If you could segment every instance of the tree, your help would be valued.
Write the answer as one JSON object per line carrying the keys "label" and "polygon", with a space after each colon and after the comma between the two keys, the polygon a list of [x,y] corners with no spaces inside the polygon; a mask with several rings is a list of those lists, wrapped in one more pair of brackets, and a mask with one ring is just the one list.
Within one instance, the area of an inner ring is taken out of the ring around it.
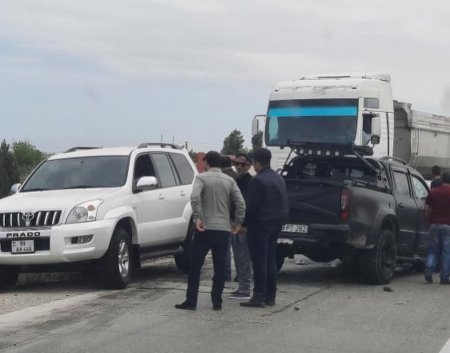
{"label": "tree", "polygon": [[5,138],[0,145],[0,198],[5,196],[9,194],[11,186],[15,183],[19,182],[19,175],[14,155],[12,153],[10,150],[10,145],[6,143]]}
{"label": "tree", "polygon": [[251,140],[252,144],[252,147],[253,151],[262,147],[263,137],[263,133],[264,132],[260,131],[255,135],[253,135]]}
{"label": "tree", "polygon": [[40,151],[33,145],[28,141],[18,141],[13,143],[12,149],[15,157],[20,178],[23,179],[46,157],[45,154]]}
{"label": "tree", "polygon": [[245,141],[243,137],[241,132],[236,129],[231,132],[229,136],[224,139],[223,146],[221,153],[227,155],[235,155],[239,153],[243,153],[247,152],[246,147],[245,149],[243,145]]}

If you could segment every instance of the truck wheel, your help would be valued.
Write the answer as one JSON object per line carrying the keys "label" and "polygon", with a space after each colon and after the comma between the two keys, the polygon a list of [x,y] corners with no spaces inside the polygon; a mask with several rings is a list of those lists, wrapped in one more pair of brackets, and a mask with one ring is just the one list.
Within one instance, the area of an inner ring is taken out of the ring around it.
{"label": "truck wheel", "polygon": [[16,284],[18,277],[19,273],[19,269],[17,267],[11,266],[0,266],[0,288],[7,288],[14,287]]}
{"label": "truck wheel", "polygon": [[114,232],[107,252],[102,260],[102,280],[106,288],[113,289],[122,289],[126,287],[131,278],[132,249],[131,242],[131,238],[127,231],[118,225]]}
{"label": "truck wheel", "polygon": [[184,241],[182,245],[183,251],[183,253],[175,255],[174,257],[177,268],[180,271],[186,273],[189,271],[190,257],[193,238],[195,226],[195,224],[191,221],[189,225],[187,233]]}
{"label": "truck wheel", "polygon": [[360,263],[360,270],[363,275],[370,283],[377,284],[384,284],[389,283],[395,273],[397,253],[395,237],[391,230],[385,229],[382,232],[374,248],[368,251],[361,252]]}

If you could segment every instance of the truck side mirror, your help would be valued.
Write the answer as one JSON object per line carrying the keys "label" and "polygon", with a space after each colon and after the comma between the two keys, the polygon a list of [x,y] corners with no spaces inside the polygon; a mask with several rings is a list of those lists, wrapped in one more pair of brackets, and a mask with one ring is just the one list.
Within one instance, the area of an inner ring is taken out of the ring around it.
{"label": "truck side mirror", "polygon": [[371,133],[372,135],[376,135],[379,137],[381,134],[381,120],[379,116],[373,116],[371,120]]}
{"label": "truck side mirror", "polygon": [[259,127],[259,119],[264,119],[267,117],[264,115],[259,114],[261,115],[255,115],[252,121],[252,134],[253,136],[258,134],[261,131]]}
{"label": "truck side mirror", "polygon": [[252,119],[252,135],[257,135],[259,131],[259,123],[258,119],[254,119],[253,121]]}

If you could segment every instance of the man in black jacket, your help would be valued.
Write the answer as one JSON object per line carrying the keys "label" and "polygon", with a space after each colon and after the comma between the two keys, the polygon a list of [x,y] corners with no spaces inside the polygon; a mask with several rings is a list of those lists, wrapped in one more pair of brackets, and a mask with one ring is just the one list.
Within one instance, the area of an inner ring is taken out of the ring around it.
{"label": "man in black jacket", "polygon": [[[250,299],[252,271],[252,263],[250,257],[248,248],[246,231],[245,227],[241,227],[242,231],[239,233],[231,235],[231,241],[233,252],[237,278],[239,285],[237,289],[231,293],[230,298],[240,300],[246,300]],[[252,178],[249,172],[252,162],[247,154],[237,154],[234,163],[238,175],[236,179],[237,184],[245,200],[247,192],[248,185]]]}
{"label": "man in black jacket", "polygon": [[249,301],[240,303],[241,306],[254,307],[262,307],[266,305],[275,306],[277,269],[276,265],[276,251],[277,239],[282,226],[288,215],[288,199],[286,185],[282,177],[270,168],[271,152],[263,147],[253,153],[254,167],[257,174],[248,185],[246,201],[247,205],[245,221],[247,228],[247,240],[253,269],[254,279],[253,295]]}

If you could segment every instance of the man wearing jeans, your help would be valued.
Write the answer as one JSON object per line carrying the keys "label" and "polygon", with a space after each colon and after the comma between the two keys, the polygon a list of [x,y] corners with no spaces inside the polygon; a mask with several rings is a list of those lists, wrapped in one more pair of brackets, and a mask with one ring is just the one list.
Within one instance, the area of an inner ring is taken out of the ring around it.
{"label": "man wearing jeans", "polygon": [[[186,299],[183,303],[175,305],[175,308],[185,310],[195,310],[197,305],[198,293],[200,278],[200,272],[207,254],[211,249],[214,269],[214,274],[211,294],[211,298],[214,310],[222,310],[222,296],[225,280],[225,263],[227,248],[229,248],[229,241],[230,231],[234,233],[238,232],[245,216],[245,203],[235,180],[223,173],[220,168],[221,157],[218,152],[210,151],[205,155],[205,164],[207,169],[205,173],[198,174],[194,182],[191,198],[191,203],[196,230],[193,240],[191,258],[188,276],[188,286],[186,294]],[[234,206],[233,224],[230,224],[230,209]]]}
{"label": "man wearing jeans", "polygon": [[[237,277],[239,285],[237,289],[231,293],[230,298],[240,300],[250,300],[252,269],[252,265],[248,248],[246,231],[245,227],[242,227],[242,232],[235,234],[231,234],[231,240]],[[252,162],[247,154],[237,154],[235,158],[234,164],[238,174],[236,181],[239,188],[245,200],[246,200],[246,194],[248,185],[252,178],[249,172]]]}
{"label": "man wearing jeans", "polygon": [[442,176],[442,184],[432,189],[427,197],[426,204],[428,205],[430,216],[430,233],[429,246],[426,261],[425,278],[426,282],[431,283],[433,282],[432,274],[435,269],[440,257],[441,262],[440,284],[450,284],[449,276],[450,268],[450,173],[444,173]]}

